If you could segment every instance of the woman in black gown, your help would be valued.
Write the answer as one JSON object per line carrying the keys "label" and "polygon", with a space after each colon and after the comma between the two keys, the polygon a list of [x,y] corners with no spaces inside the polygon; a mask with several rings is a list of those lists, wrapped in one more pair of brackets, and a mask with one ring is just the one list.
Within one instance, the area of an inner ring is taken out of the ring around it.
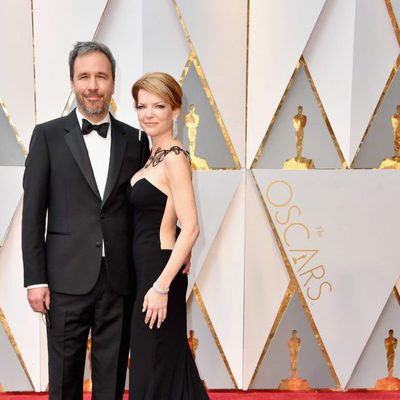
{"label": "woman in black gown", "polygon": [[[132,177],[129,198],[133,208],[133,219],[134,235],[133,244],[134,274],[136,286],[136,294],[132,320],[130,386],[130,400],[198,400],[209,399],[202,384],[187,341],[186,304],[187,276],[184,272],[184,263],[194,244],[199,232],[196,208],[191,178],[191,169],[188,153],[173,133],[173,122],[178,117],[182,102],[182,89],[171,75],[161,73],[146,74],[133,85],[132,92],[136,106],[141,127],[152,140],[152,152],[145,166]],[[178,220],[181,227],[180,234],[176,225]]]}

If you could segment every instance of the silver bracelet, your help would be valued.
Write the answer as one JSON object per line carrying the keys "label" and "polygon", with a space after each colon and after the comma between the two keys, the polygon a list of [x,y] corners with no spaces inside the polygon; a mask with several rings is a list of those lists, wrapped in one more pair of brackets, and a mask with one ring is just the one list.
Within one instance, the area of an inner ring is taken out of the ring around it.
{"label": "silver bracelet", "polygon": [[164,295],[164,294],[168,294],[169,290],[169,288],[163,289],[159,288],[156,284],[157,283],[153,283],[152,287],[156,293]]}

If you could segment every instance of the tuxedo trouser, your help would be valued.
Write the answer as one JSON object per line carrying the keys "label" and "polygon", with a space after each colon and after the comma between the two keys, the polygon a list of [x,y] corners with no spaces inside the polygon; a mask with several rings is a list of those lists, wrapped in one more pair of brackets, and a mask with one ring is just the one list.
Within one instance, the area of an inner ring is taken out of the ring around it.
{"label": "tuxedo trouser", "polygon": [[102,258],[101,272],[94,287],[87,295],[73,295],[51,292],[51,304],[49,314],[50,325],[47,330],[49,361],[49,400],[78,400],[83,398],[83,382],[88,335],[91,331],[92,387],[92,400],[117,400],[122,399],[125,385],[126,372],[129,348],[130,324],[132,309],[132,299],[128,297],[121,297],[112,290],[108,281],[104,258]]}

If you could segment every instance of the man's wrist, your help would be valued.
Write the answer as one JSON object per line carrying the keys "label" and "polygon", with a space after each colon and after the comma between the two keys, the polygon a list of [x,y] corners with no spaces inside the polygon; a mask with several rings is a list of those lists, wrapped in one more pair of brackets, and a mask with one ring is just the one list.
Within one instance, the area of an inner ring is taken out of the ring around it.
{"label": "man's wrist", "polygon": [[29,285],[25,288],[27,289],[42,288],[48,288],[48,284],[44,283],[40,284]]}

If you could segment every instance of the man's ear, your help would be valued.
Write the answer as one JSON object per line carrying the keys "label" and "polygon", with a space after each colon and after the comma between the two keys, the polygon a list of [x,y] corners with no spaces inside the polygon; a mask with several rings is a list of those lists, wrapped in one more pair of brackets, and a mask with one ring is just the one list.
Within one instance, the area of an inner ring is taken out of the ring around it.
{"label": "man's ear", "polygon": [[74,86],[73,79],[70,78],[70,83],[71,91],[75,94]]}

